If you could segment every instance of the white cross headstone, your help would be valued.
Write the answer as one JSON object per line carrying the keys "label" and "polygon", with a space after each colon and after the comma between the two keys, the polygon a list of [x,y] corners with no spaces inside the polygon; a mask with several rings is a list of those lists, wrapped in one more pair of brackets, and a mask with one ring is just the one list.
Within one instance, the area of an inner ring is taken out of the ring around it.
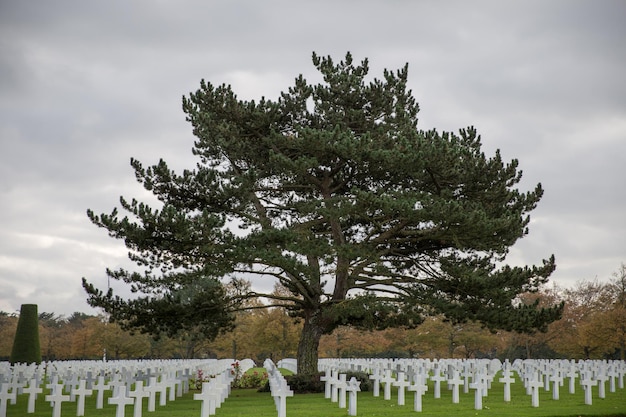
{"label": "white cross headstone", "polygon": [[435,382],[434,383],[434,398],[438,400],[441,396],[441,382],[445,381],[446,377],[442,375],[441,374],[438,367],[435,367],[433,376],[430,379]]}
{"label": "white cross headstone", "polygon": [[[224,402],[229,395],[231,390],[230,380],[228,375],[222,372],[214,381],[215,385],[221,394],[220,400],[220,404],[224,403]],[[281,376],[281,379],[284,380],[284,378],[280,374],[277,368],[276,373]]]}
{"label": "white cross headstone", "polygon": [[91,395],[93,391],[86,388],[86,382],[84,379],[80,379],[77,385],[72,385],[72,392],[77,402],[77,416],[85,416],[85,397]]}
{"label": "white cross headstone", "polygon": [[380,394],[380,381],[382,377],[378,368],[375,368],[373,374],[368,377],[373,381],[373,396],[377,398]]}
{"label": "white cross headstone", "polygon": [[278,405],[278,417],[286,417],[286,398],[294,395],[293,391],[289,389],[289,388],[285,380],[281,380],[274,391],[273,390],[272,395],[276,398]]}
{"label": "white cross headstone", "polygon": [[168,386],[165,375],[161,375],[161,380],[157,382],[157,386],[158,388],[157,392],[159,392],[159,405],[164,407],[167,403],[167,390]]}
{"label": "white cross headstone", "polygon": [[10,382],[2,384],[7,386],[7,391],[11,391],[11,392],[16,394],[15,397],[10,399],[10,404],[15,405],[17,400],[17,394],[21,393],[22,390],[25,384],[25,382],[20,381],[20,379],[19,375],[14,375]]}
{"label": "white cross headstone", "polygon": [[360,386],[360,382],[353,376],[348,383],[346,390],[349,394],[348,407],[348,416],[357,416],[357,392],[361,391]]}
{"label": "white cross headstone", "polygon": [[109,389],[110,385],[109,384],[104,382],[104,376],[99,376],[97,380],[96,384],[94,384],[92,389],[97,392],[96,403],[96,409],[101,409],[103,408],[104,400],[104,391]]}
{"label": "white cross headstone", "polygon": [[126,396],[126,387],[122,384],[117,390],[117,394],[114,396],[109,398],[108,401],[109,404],[116,405],[117,409],[116,410],[116,417],[125,417],[125,409],[126,405],[131,405],[134,403],[134,399]]}
{"label": "white cross headstone", "polygon": [[332,378],[331,373],[332,371],[328,368],[327,368],[324,375],[320,377],[320,379],[325,385],[325,394],[324,398],[329,399],[331,398],[331,384]]}
{"label": "white cross headstone", "polygon": [[183,394],[184,382],[184,377],[182,373],[182,370],[178,370],[175,372],[176,388],[176,396],[180,398]]}
{"label": "white cross headstone", "polygon": [[464,388],[463,392],[466,394],[469,393],[470,378],[473,374],[472,366],[471,362],[465,362],[463,366],[462,376],[464,380]]}
{"label": "white cross headstone", "polygon": [[66,391],[70,393],[70,401],[74,402],[75,400],[74,392],[74,388],[78,386],[79,381],[78,380],[78,376],[77,374],[72,372],[71,374],[66,374],[66,376],[64,380],[64,384],[66,388]]}
{"label": "white cross headstone", "polygon": [[124,390],[126,387],[124,383],[121,379],[121,375],[119,374],[115,374],[109,382],[109,387],[112,391],[112,395],[115,396],[117,395],[117,391],[123,386]]}
{"label": "white cross headstone", "polygon": [[144,387],[144,389],[148,394],[148,412],[155,412],[156,397],[156,393],[160,391],[160,387],[157,382],[157,377],[153,376],[149,378],[149,382],[148,386]]}
{"label": "white cross headstone", "polygon": [[166,384],[169,390],[169,395],[168,400],[171,401],[175,401],[176,396],[177,386],[179,382],[177,379],[175,374],[171,373],[167,375],[166,380]]}
{"label": "white cross headstone", "polygon": [[550,391],[550,374],[544,371],[540,371],[539,373],[539,377],[543,382],[543,387],[545,391]]}
{"label": "white cross headstone", "polygon": [[129,396],[134,399],[134,410],[133,417],[142,417],[143,398],[147,398],[150,395],[148,391],[144,390],[143,384],[143,380],[137,380],[134,385],[134,390],[129,391]]}
{"label": "white cross headstone", "polygon": [[23,389],[23,393],[28,394],[29,396],[28,400],[27,413],[35,413],[35,406],[37,395],[43,392],[43,389],[40,387],[38,385],[37,379],[34,378],[30,380],[28,387]]}
{"label": "white cross headstone", "polygon": [[624,362],[620,362],[620,366],[616,365],[616,369],[615,371],[617,374],[617,387],[620,389],[624,389],[624,375],[626,375],[626,365]]}
{"label": "white cross headstone", "polygon": [[[16,399],[17,393],[14,391],[9,392],[9,384],[3,383],[0,386],[0,416],[6,416],[7,403]],[[60,417],[60,410],[59,415],[55,417]]]}
{"label": "white cross headstone", "polygon": [[45,400],[51,403],[53,408],[53,417],[61,417],[61,408],[62,402],[70,400],[70,395],[63,395],[63,384],[54,384],[51,388],[51,394],[45,396]]}
{"label": "white cross headstone", "polygon": [[331,402],[338,402],[338,384],[339,380],[338,375],[338,371],[331,370],[331,378],[330,382],[331,386]]}
{"label": "white cross headstone", "polygon": [[609,391],[612,393],[616,392],[616,378],[618,377],[618,373],[613,365],[608,369],[607,374],[608,378],[609,376]]}
{"label": "white cross headstone", "polygon": [[585,375],[585,377],[580,379],[582,380],[580,382],[583,387],[585,394],[585,404],[588,405],[592,405],[592,387],[598,384],[598,382],[597,381],[592,379],[590,375]]}
{"label": "white cross headstone", "polygon": [[511,383],[515,383],[515,379],[512,375],[512,371],[510,369],[506,368],[502,371],[503,375],[500,379],[499,377],[499,382],[504,384],[504,401],[506,402],[510,402],[511,400]]}
{"label": "white cross headstone", "polygon": [[185,368],[184,371],[181,376],[182,377],[183,385],[183,394],[185,394],[189,392],[189,381],[191,378],[191,372],[190,368]]}
{"label": "white cross headstone", "polygon": [[578,373],[576,366],[572,365],[571,364],[567,373],[567,377],[569,378],[569,393],[571,394],[575,394],[575,381],[577,377]]}
{"label": "white cross headstone", "polygon": [[527,387],[531,393],[531,403],[532,407],[539,407],[539,388],[545,385],[540,375],[536,372],[533,377],[529,378],[527,382]]}
{"label": "white cross headstone", "polygon": [[[50,383],[46,384],[45,387],[50,390],[50,394],[53,394],[56,387],[59,383],[59,380],[58,375],[51,375],[51,379]],[[49,401],[51,406],[53,406],[53,401]]]}
{"label": "white cross headstone", "polygon": [[393,382],[393,385],[398,387],[398,405],[404,405],[405,403],[405,390],[409,385],[410,387],[410,382],[406,380],[404,372],[398,372],[397,376],[397,380]]}
{"label": "white cross headstone", "polygon": [[385,372],[385,377],[381,378],[380,382],[385,384],[384,387],[384,400],[390,400],[391,398],[391,389],[392,383],[396,381],[395,380],[392,375],[392,371],[388,368]]}
{"label": "white cross headstone", "polygon": [[475,410],[482,410],[483,406],[482,404],[483,392],[487,384],[487,380],[483,376],[482,374],[476,374],[474,377],[474,381],[470,384],[470,388],[475,390]]}
{"label": "white cross headstone", "polygon": [[463,379],[461,379],[459,372],[455,370],[452,371],[452,376],[448,381],[448,385],[451,387],[452,391],[452,403],[456,404],[459,403],[459,390],[460,386],[464,383]]}
{"label": "white cross headstone", "polygon": [[346,391],[347,387],[346,374],[339,374],[339,378],[336,384],[338,391],[338,404],[339,408],[346,408]]}
{"label": "white cross headstone", "polygon": [[201,417],[207,417],[215,413],[216,409],[216,403],[219,402],[220,394],[216,392],[212,387],[210,382],[202,382],[202,392],[194,394],[194,400],[202,401],[201,408]]}
{"label": "white cross headstone", "polygon": [[426,383],[424,378],[420,375],[416,375],[415,379],[411,385],[408,388],[409,391],[415,391],[414,398],[414,411],[418,412],[422,412],[422,398],[425,393],[428,389],[428,385]]}
{"label": "white cross headstone", "polygon": [[558,369],[552,369],[552,372],[550,376],[550,380],[552,383],[553,400],[559,400],[559,388],[563,381],[563,377]]}
{"label": "white cross headstone", "polygon": [[88,389],[92,389],[93,385],[93,384],[96,380],[97,379],[93,376],[93,372],[92,371],[88,371],[85,378],[86,384],[86,388]]}
{"label": "white cross headstone", "polygon": [[606,372],[606,369],[600,369],[595,378],[597,382],[598,388],[598,398],[603,399],[606,397],[605,391],[606,393],[605,386],[606,382],[609,378]]}

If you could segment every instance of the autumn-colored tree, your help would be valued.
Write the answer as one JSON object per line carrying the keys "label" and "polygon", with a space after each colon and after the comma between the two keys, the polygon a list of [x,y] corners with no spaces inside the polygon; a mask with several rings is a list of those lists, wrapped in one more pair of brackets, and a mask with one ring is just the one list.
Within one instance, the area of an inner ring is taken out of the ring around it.
{"label": "autumn-colored tree", "polygon": [[[275,361],[288,357],[295,357],[297,353],[298,340],[302,329],[302,324],[301,320],[292,318],[286,306],[290,306],[288,301],[283,301],[285,306],[280,306],[268,308],[262,308],[254,309],[255,313],[254,315],[255,327],[254,339],[256,340],[259,358],[264,360],[267,357]],[[279,283],[275,283],[272,295],[277,299],[281,299],[288,300],[291,296],[289,289]]]}
{"label": "autumn-colored tree", "polygon": [[64,320],[63,316],[48,312],[43,312],[39,314],[39,321],[40,341],[42,353],[42,359],[45,361],[67,359],[70,357],[68,352],[72,344],[68,342],[68,338],[64,324]]}
{"label": "autumn-colored tree", "polygon": [[488,354],[495,355],[502,347],[499,337],[476,322],[454,323],[447,320],[442,316],[435,316],[428,319],[414,330],[406,331],[406,344],[412,356],[433,358],[456,357],[471,358]]}
{"label": "autumn-colored tree", "polygon": [[208,345],[207,340],[200,334],[185,330],[172,337],[163,336],[155,340],[151,340],[151,357],[168,357],[183,358],[187,359],[203,357],[207,357]]}
{"label": "autumn-colored tree", "polygon": [[102,341],[99,335],[104,329],[103,319],[99,317],[85,315],[78,319],[75,312],[68,320],[68,329],[71,333],[71,357],[74,359],[97,359],[103,357],[103,350]]}
{"label": "autumn-colored tree", "polygon": [[[386,344],[386,350],[380,350],[380,356],[385,356],[385,352],[388,356],[397,357],[414,357],[415,353],[411,348],[408,336],[416,329],[408,328],[395,327],[382,330],[380,332],[387,343]],[[366,341],[366,343],[371,343],[373,347],[378,339],[373,337],[371,341]],[[374,335],[379,332],[370,332],[370,334]]]}
{"label": "autumn-colored tree", "polygon": [[366,357],[397,356],[393,350],[392,345],[396,338],[388,336],[393,331],[392,329],[380,330],[365,330],[350,326],[341,326],[334,330],[331,334],[322,336],[320,343],[320,353],[321,357]]}
{"label": "autumn-colored tree", "polygon": [[578,281],[574,287],[562,290],[562,295],[565,301],[565,306],[562,319],[552,324],[552,332],[555,336],[548,341],[550,347],[565,357],[584,359],[596,358],[601,357],[606,343],[603,336],[603,331],[598,325],[598,314],[607,309],[607,287],[597,279],[589,281]]}
{"label": "autumn-colored tree", "polygon": [[0,311],[0,361],[9,360],[11,352],[17,326],[18,318],[15,313],[11,313]]}
{"label": "autumn-colored tree", "polygon": [[298,340],[302,324],[293,320],[284,308],[276,307],[269,309],[257,310],[253,315],[255,326],[255,330],[252,336],[254,338],[257,349],[256,355],[261,359],[261,357],[268,357],[273,360],[277,361],[283,358],[292,357],[296,356]]}
{"label": "autumn-colored tree", "polygon": [[256,330],[255,321],[255,313],[253,309],[248,311],[240,311],[235,314],[235,326],[231,331],[223,333],[213,341],[208,343],[209,355],[223,358],[230,358],[234,359],[249,358],[255,357],[256,349],[256,342],[253,336]]}
{"label": "autumn-colored tree", "polygon": [[449,348],[449,344],[445,332],[442,332],[443,326],[442,320],[440,316],[433,316],[426,319],[421,325],[407,333],[406,341],[408,349],[412,352],[412,356],[427,358],[439,358],[448,356]]}
{"label": "autumn-colored tree", "polygon": [[469,322],[463,324],[459,329],[458,325],[454,327],[456,331],[455,338],[456,348],[455,346],[454,357],[470,358],[487,357],[496,357],[502,348],[498,334],[487,329],[479,323],[473,322]]}
{"label": "autumn-colored tree", "polygon": [[[541,331],[536,331],[523,333],[517,332],[510,332],[508,339],[508,346],[506,350],[501,356],[507,359],[525,358],[551,358],[559,356],[555,351],[551,343],[558,340],[561,336],[557,326],[558,320],[549,325]],[[542,287],[538,292],[532,293],[525,293],[518,297],[518,302],[525,305],[536,304],[539,306],[559,304],[563,303],[562,291],[557,285],[550,287]],[[567,302],[564,307],[567,308]]]}
{"label": "autumn-colored tree", "polygon": [[611,356],[617,351],[620,359],[626,359],[626,264],[622,263],[619,269],[613,274],[613,278],[606,284],[607,304],[607,308],[599,313],[596,321],[598,328],[607,344],[605,350],[606,356]]}
{"label": "autumn-colored tree", "polygon": [[103,347],[106,351],[107,358],[118,360],[121,359],[131,359],[147,357],[150,351],[150,336],[143,334],[131,334],[123,329],[116,323],[108,323],[102,328],[101,341]]}
{"label": "autumn-colored tree", "polygon": [[[152,359],[179,358],[185,358],[182,352],[186,351],[186,348],[181,348],[181,343],[184,347],[184,343],[174,338],[170,338],[165,336],[158,338],[150,337],[148,341],[149,343],[149,349],[146,357]],[[189,356],[194,358],[200,356]]]}

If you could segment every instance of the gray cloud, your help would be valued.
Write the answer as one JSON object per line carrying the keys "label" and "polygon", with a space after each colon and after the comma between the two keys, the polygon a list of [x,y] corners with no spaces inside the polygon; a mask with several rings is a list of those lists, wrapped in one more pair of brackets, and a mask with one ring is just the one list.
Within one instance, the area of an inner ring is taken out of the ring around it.
{"label": "gray cloud", "polygon": [[342,2],[244,1],[220,2],[184,1],[170,3],[146,1],[98,3],[66,0],[0,3],[0,310],[13,311],[26,301],[40,304],[40,310],[66,314],[88,310],[79,282],[82,275],[105,285],[104,268],[128,264],[123,246],[89,223],[84,210],[109,212],[121,195],[149,198],[136,183],[128,163],[131,156],[150,164],[163,157],[176,169],[194,166],[191,131],[180,108],[181,96],[195,90],[203,78],[215,84],[230,83],[242,99],[275,98],[302,72],[310,81],[319,79],[310,61],[312,50],[341,60],[349,49],[357,60],[369,57],[372,76],[381,77],[383,68],[396,69],[409,62],[410,86],[421,106],[420,121],[423,129],[455,130],[468,125],[477,126],[488,154],[500,148],[505,159],[518,158],[525,175],[521,188],[530,189],[541,181],[547,193],[532,217],[530,234],[511,250],[511,263],[534,264],[554,253],[559,266],[552,279],[563,286],[594,277],[606,279],[625,261],[626,233],[623,155],[626,151],[626,85],[621,80],[625,69],[626,5],[621,1],[494,1],[462,2],[348,1]]}

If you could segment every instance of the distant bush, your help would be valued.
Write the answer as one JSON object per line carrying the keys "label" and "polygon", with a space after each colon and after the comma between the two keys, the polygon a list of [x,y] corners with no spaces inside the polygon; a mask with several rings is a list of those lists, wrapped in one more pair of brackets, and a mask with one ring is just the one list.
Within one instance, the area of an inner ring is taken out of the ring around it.
{"label": "distant bush", "polygon": [[285,378],[291,390],[295,393],[301,394],[304,393],[319,393],[324,391],[324,383],[320,379],[321,374],[297,374],[286,376]]}
{"label": "distant bush", "polygon": [[360,372],[350,371],[345,373],[346,375],[346,381],[349,381],[354,376],[360,383],[360,389],[362,392],[367,391],[372,391],[372,380],[369,379],[369,375],[364,372]]}
{"label": "distant bush", "polygon": [[[325,384],[320,378],[323,374],[319,373],[317,374],[296,374],[284,376],[291,390],[296,394],[315,393],[319,393],[324,392]],[[364,372],[351,372],[340,372],[346,374],[346,381],[349,381],[354,376],[360,383],[360,387],[361,391],[372,391],[372,382],[369,378],[368,374]],[[267,381],[259,388],[258,392],[270,392],[270,388],[269,381]]]}

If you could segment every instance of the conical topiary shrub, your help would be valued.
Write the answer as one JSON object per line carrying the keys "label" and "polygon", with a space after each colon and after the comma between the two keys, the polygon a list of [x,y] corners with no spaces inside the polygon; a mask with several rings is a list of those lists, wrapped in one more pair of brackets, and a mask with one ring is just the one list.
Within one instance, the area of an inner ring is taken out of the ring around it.
{"label": "conical topiary shrub", "polygon": [[41,353],[39,335],[37,304],[22,304],[20,314],[11,354],[10,359],[11,364],[20,363],[25,363],[29,364],[34,362],[38,364],[41,363]]}

